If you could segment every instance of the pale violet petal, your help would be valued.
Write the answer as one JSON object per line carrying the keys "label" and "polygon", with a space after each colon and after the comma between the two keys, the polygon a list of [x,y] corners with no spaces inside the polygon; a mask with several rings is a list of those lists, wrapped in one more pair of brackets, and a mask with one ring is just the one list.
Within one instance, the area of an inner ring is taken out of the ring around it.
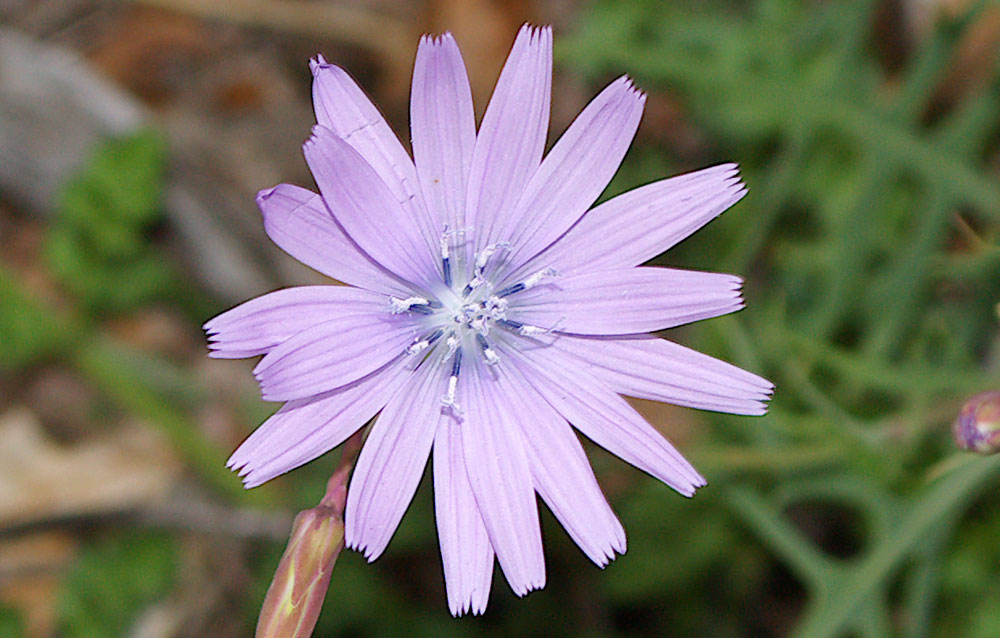
{"label": "pale violet petal", "polygon": [[449,608],[454,617],[468,613],[476,615],[483,613],[487,605],[492,579],[494,560],[494,551],[470,485],[461,440],[461,424],[449,417],[440,421],[434,442],[433,459],[435,516],[439,539]]}
{"label": "pale violet petal", "polygon": [[354,242],[380,265],[409,282],[429,289],[432,283],[440,280],[439,263],[436,250],[432,253],[422,238],[417,219],[400,205],[384,183],[360,154],[326,127],[318,125],[313,129],[313,134],[303,147],[306,160],[329,210]]}
{"label": "pale violet petal", "polygon": [[654,267],[637,267],[583,273],[552,278],[535,287],[510,297],[511,309],[508,315],[519,322],[539,326],[551,326],[561,332],[592,335],[614,335],[652,332],[736,311],[743,307],[740,291],[742,280],[732,275]]}
{"label": "pale violet petal", "polygon": [[545,568],[538,514],[530,467],[517,420],[531,415],[514,414],[496,379],[479,357],[467,357],[468,364],[464,366],[458,382],[459,407],[463,413],[459,417],[463,452],[471,486],[497,558],[510,587],[519,597],[545,585]]}
{"label": "pale violet petal", "polygon": [[345,542],[348,547],[362,552],[369,562],[378,558],[386,548],[412,498],[425,468],[443,408],[440,398],[446,391],[447,376],[437,357],[433,355],[421,365],[405,387],[387,403],[368,434],[354,470],[348,493],[345,514]]}
{"label": "pale violet petal", "polygon": [[351,315],[330,320],[295,335],[271,350],[256,366],[254,373],[259,382],[264,400],[281,401],[305,398],[348,384],[380,368],[404,353],[405,349],[419,334],[418,328],[409,317],[384,313]]}
{"label": "pale violet petal", "polygon": [[706,482],[672,445],[651,425],[619,396],[611,391],[601,382],[579,367],[575,359],[551,347],[505,351],[506,359],[514,359],[529,383],[573,426],[597,444],[629,463],[659,479],[683,495],[690,496]]}
{"label": "pale violet petal", "polygon": [[227,463],[230,468],[239,471],[247,488],[254,487],[310,461],[339,445],[368,421],[407,383],[412,372],[400,362],[396,362],[352,383],[333,391],[305,399],[288,402],[253,432],[233,454]]}
{"label": "pale violet petal", "polygon": [[535,488],[574,541],[589,558],[602,567],[615,558],[615,553],[624,554],[626,549],[625,532],[603,494],[580,442],[565,419],[543,399],[519,373],[515,365],[509,373],[503,375],[508,382],[508,399],[522,415],[530,415],[530,420],[524,417],[519,421],[531,470]]}
{"label": "pale violet petal", "polygon": [[436,249],[440,231],[427,209],[421,194],[413,162],[385,119],[355,82],[343,69],[328,63],[320,56],[310,62],[314,78],[313,99],[318,124],[327,128],[352,147],[364,158],[388,189],[401,208],[413,219],[428,249]]}
{"label": "pale violet petal", "polygon": [[260,191],[257,196],[257,202],[263,216],[265,231],[274,243],[297,260],[338,281],[375,291],[405,296],[406,285],[365,254],[348,236],[332,216],[319,195],[301,187],[288,184],[281,184],[276,187]]}
{"label": "pale violet petal", "polygon": [[257,297],[217,316],[203,325],[209,340],[210,356],[218,358],[242,358],[266,353],[295,334],[336,317],[380,311],[386,304],[386,296],[354,287],[332,286],[306,286],[283,289]]}
{"label": "pale violet petal", "polygon": [[544,150],[549,122],[552,62],[552,33],[549,27],[535,28],[525,25],[520,31],[504,66],[480,126],[471,163],[466,210],[469,223],[475,233],[475,244],[477,251],[505,239],[501,236],[503,217],[518,201],[525,186],[538,167]]}
{"label": "pale violet petal", "polygon": [[[450,231],[462,231],[465,227],[466,190],[476,135],[476,128],[471,91],[467,74],[458,46],[449,32],[437,38],[425,36],[421,39],[417,52],[414,71],[410,107],[411,137],[418,178],[426,202],[441,231],[447,226]],[[464,245],[459,235],[456,245]]]}
{"label": "pale violet petal", "polygon": [[773,385],[765,379],[725,362],[667,340],[648,336],[620,339],[561,336],[552,347],[575,357],[574,366],[588,371],[615,391],[627,395],[701,409],[748,415],[760,415],[766,412],[766,403],[773,390]]}
{"label": "pale violet petal", "polygon": [[589,211],[570,229],[547,249],[518,269],[508,280],[526,276],[544,267],[551,267],[563,273],[603,270],[636,266],[664,252],[699,229],[741,199],[746,193],[735,164],[726,164],[648,184],[613,198]]}
{"label": "pale violet petal", "polygon": [[612,83],[591,101],[554,145],[528,183],[521,198],[509,213],[505,215],[499,239],[509,241],[512,246],[508,262],[513,268],[526,261],[549,245],[580,219],[606,187],[619,167],[631,143],[640,121],[646,97],[635,88],[626,76]]}

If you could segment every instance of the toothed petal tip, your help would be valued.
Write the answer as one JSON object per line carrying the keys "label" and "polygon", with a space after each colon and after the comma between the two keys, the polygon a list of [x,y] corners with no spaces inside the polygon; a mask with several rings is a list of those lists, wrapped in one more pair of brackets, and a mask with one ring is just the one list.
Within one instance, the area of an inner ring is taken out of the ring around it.
{"label": "toothed petal tip", "polygon": [[314,77],[324,68],[331,66],[322,54],[318,54],[313,58],[309,62],[310,69]]}

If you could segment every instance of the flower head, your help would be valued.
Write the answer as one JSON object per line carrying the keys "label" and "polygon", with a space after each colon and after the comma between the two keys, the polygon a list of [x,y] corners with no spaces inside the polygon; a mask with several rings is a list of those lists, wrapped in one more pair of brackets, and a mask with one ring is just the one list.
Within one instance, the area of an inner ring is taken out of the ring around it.
{"label": "flower head", "polygon": [[205,324],[215,357],[263,356],[254,371],[266,400],[287,402],[243,443],[228,462],[251,488],[333,449],[377,414],[351,479],[345,515],[346,543],[373,561],[385,550],[432,454],[436,516],[449,603],[453,614],[484,611],[495,557],[518,596],[544,585],[545,571],[535,493],[540,495],[585,554],[601,567],[625,549],[625,533],[602,493],[574,430],[689,497],[705,480],[621,395],[737,414],[762,414],[773,387],[765,379],[650,334],[655,331],[741,309],[740,278],[731,275],[640,266],[716,217],[745,194],[734,165],[723,165],[643,186],[590,209],[619,166],[639,124],[645,98],[625,76],[611,83],[585,108],[543,159],[548,126],[552,59],[550,28],[523,27],[518,35],[477,132],[466,70],[453,37],[422,38],[416,57],[411,100],[412,160],[372,103],[343,70],[318,57],[312,64],[317,125],[303,149],[320,194],[285,183],[257,195],[268,235],[286,252],[347,286],[313,286],[279,290],[232,309]]}

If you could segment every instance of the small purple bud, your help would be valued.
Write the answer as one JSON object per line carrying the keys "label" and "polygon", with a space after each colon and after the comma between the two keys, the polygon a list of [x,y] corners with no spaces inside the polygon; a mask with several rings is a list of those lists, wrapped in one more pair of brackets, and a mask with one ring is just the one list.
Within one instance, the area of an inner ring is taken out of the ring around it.
{"label": "small purple bud", "polygon": [[987,391],[976,395],[969,399],[963,406],[952,427],[954,438],[960,448],[982,454],[991,454],[1000,452],[1000,391]]}

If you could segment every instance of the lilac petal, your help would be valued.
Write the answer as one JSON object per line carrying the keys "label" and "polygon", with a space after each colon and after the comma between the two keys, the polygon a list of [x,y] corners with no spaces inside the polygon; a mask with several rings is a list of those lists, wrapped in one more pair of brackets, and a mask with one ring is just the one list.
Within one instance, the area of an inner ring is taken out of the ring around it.
{"label": "lilac petal", "polygon": [[331,390],[352,382],[378,369],[403,354],[405,349],[421,333],[409,317],[391,315],[387,313],[361,314],[336,318],[299,333],[272,349],[258,364],[254,370],[265,400],[280,401],[300,399]]}
{"label": "lilac petal", "polygon": [[516,267],[549,245],[580,219],[606,187],[619,167],[639,125],[646,97],[635,88],[627,77],[623,76],[611,84],[595,97],[568,128],[545,158],[527,185],[521,198],[505,220],[500,239],[509,240],[513,247],[509,262]]}
{"label": "lilac petal", "polygon": [[547,136],[551,90],[552,52],[552,33],[549,27],[535,28],[525,25],[520,31],[504,66],[481,124],[471,163],[466,210],[470,226],[474,229],[477,251],[505,239],[500,234],[504,214],[516,204],[529,180],[539,166]]}
{"label": "lilac petal", "polygon": [[440,277],[436,250],[432,253],[422,238],[417,219],[400,205],[383,182],[359,153],[327,128],[317,125],[313,130],[313,136],[304,144],[304,154],[329,210],[354,242],[378,263],[390,271],[412,283],[426,287]]}
{"label": "lilac petal", "polygon": [[512,590],[519,596],[544,586],[545,569],[536,499],[531,479],[531,470],[518,424],[520,419],[531,418],[531,414],[514,414],[498,379],[491,374],[479,357],[472,358],[459,377],[458,394],[460,408],[465,412],[460,424],[463,452],[471,486],[497,558]]}
{"label": "lilac petal", "polygon": [[610,335],[644,333],[668,328],[736,311],[743,307],[740,291],[742,280],[732,275],[651,267],[638,267],[585,273],[554,279],[511,297],[511,317],[523,323],[537,326],[554,327],[561,332],[594,335]]}
{"label": "lilac petal", "polygon": [[436,357],[424,361],[405,388],[388,402],[369,433],[354,470],[348,494],[345,515],[345,538],[347,546],[362,552],[368,561],[374,561],[386,548],[413,496],[424,470],[442,413],[441,396],[445,394],[447,377]]}
{"label": "lilac petal", "polygon": [[288,402],[250,435],[228,460],[227,466],[239,471],[247,488],[252,488],[310,461],[339,445],[368,421],[407,383],[411,373],[401,362],[397,362],[348,385],[315,397]]}
{"label": "lilac petal", "polygon": [[422,37],[416,56],[410,106],[412,144],[418,177],[425,200],[440,229],[447,225],[449,229],[464,229],[467,182],[476,138],[475,118],[469,81],[459,49],[451,33],[446,33],[439,38]]}
{"label": "lilac petal", "polygon": [[563,336],[552,346],[575,357],[574,367],[583,368],[622,394],[696,408],[737,414],[758,415],[766,413],[766,403],[773,390],[773,384],[758,376],[717,359],[666,340],[650,336],[622,339],[591,338]]}
{"label": "lilac petal", "polygon": [[560,522],[583,552],[601,568],[615,558],[615,553],[625,554],[626,545],[625,532],[603,494],[580,442],[564,418],[547,403],[517,372],[516,368],[507,376],[511,393],[508,398],[517,403],[517,410],[532,417],[531,421],[520,423],[535,487]]}
{"label": "lilac petal", "polygon": [[313,93],[314,105],[318,124],[328,129],[358,152],[386,186],[399,205],[415,223],[428,248],[436,250],[440,233],[436,220],[429,213],[421,195],[414,163],[379,111],[347,73],[342,69],[325,61],[320,55],[309,64],[314,76]]}
{"label": "lilac petal", "polygon": [[554,408],[577,429],[597,444],[629,463],[657,478],[685,496],[692,496],[696,488],[706,484],[704,479],[661,434],[619,396],[608,390],[602,382],[578,367],[577,360],[552,347],[516,350],[503,348],[509,358],[514,358],[529,384]]}
{"label": "lilac petal", "polygon": [[461,442],[461,425],[450,418],[440,420],[433,447],[435,517],[440,545],[449,607],[452,614],[458,616],[468,612],[477,615],[485,611],[490,591],[493,571],[494,551],[470,485]]}
{"label": "lilac petal", "polygon": [[273,188],[260,191],[257,196],[257,202],[263,215],[265,230],[272,241],[295,259],[338,281],[375,291],[406,296],[407,286],[361,251],[333,218],[320,196],[306,189],[288,184],[281,184]]}
{"label": "lilac petal", "polygon": [[636,266],[667,250],[699,229],[742,198],[746,191],[739,178],[736,164],[726,164],[648,184],[613,198],[588,212],[554,244],[516,271],[512,278],[523,277],[545,267],[552,267],[563,273],[604,270]]}
{"label": "lilac petal", "polygon": [[376,312],[386,307],[386,296],[365,290],[346,286],[307,286],[279,290],[253,299],[217,316],[204,324],[210,342],[211,356],[217,358],[242,358],[266,353],[274,347],[296,334],[333,318],[355,314]]}

